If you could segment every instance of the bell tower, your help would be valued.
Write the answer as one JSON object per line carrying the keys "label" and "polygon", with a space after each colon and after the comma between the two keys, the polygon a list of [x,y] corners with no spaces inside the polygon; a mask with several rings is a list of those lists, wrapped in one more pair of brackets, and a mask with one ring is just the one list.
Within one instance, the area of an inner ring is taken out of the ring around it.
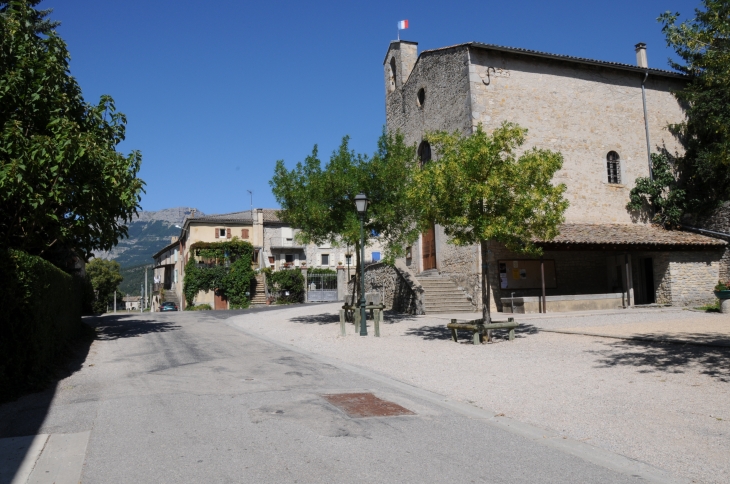
{"label": "bell tower", "polygon": [[400,40],[398,41],[391,41],[383,63],[386,95],[401,89],[403,85],[407,80],[417,60],[417,42]]}

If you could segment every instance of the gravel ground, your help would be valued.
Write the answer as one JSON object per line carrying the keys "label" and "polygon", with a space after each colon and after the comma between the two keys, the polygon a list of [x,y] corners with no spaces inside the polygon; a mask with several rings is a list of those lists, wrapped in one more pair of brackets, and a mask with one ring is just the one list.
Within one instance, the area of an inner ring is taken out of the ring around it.
{"label": "gravel ground", "polygon": [[339,337],[338,311],[339,303],[237,316],[231,319],[234,324],[255,333],[348,363],[365,367],[403,381],[495,412],[645,462],[697,482],[730,483],[730,348],[646,343],[595,337],[539,332],[539,328],[580,328],[646,324],[668,321],[699,325],[730,323],[729,316],[672,310],[657,310],[569,315],[515,315],[523,325],[513,343],[497,338],[493,344],[473,346],[464,333],[462,345],[453,343],[445,326],[450,316],[407,316],[388,313],[379,338],[355,336],[353,325],[348,325],[348,337]]}

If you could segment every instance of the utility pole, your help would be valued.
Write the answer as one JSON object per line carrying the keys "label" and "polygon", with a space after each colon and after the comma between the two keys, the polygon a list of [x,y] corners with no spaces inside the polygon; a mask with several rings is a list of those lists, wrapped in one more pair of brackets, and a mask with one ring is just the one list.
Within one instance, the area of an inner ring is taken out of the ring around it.
{"label": "utility pole", "polygon": [[147,305],[147,299],[148,295],[147,291],[148,285],[148,278],[147,276],[148,266],[145,266],[145,279],[144,286],[145,290],[144,297],[144,306],[146,309]]}

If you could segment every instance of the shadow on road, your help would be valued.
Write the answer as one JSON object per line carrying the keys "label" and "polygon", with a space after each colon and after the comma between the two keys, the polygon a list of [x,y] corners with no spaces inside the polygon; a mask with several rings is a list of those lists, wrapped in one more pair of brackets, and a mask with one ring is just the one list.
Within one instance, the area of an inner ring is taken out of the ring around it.
{"label": "shadow on road", "polygon": [[97,318],[93,318],[90,322],[96,329],[98,340],[111,340],[134,337],[152,333],[159,333],[172,331],[180,329],[180,326],[168,321],[155,321],[147,319],[137,314],[132,315],[111,315]]}
{"label": "shadow on road", "polygon": [[[405,336],[415,336],[420,337],[426,340],[451,340],[451,333],[444,322],[444,325],[430,326],[424,326],[406,331]],[[521,324],[515,331],[515,338],[523,338],[537,333],[539,329],[534,326],[525,324]],[[459,342],[471,343],[473,333],[469,331],[458,331]],[[496,339],[508,340],[508,330],[493,330],[492,336]]]}
{"label": "shadow on road", "polygon": [[[291,318],[290,321],[305,324],[320,324],[318,325],[339,323],[339,314],[323,313],[322,314],[302,316]],[[385,311],[382,324],[395,324],[400,322],[413,320],[414,316],[408,314],[404,314],[391,311]],[[371,321],[370,311],[367,311],[367,319]]]}
{"label": "shadow on road", "polygon": [[[672,373],[682,373],[691,368],[699,370],[703,374],[716,378],[723,382],[730,382],[730,347],[703,346],[692,344],[681,344],[659,343],[625,340],[610,343],[605,343],[608,349],[589,352],[598,356],[600,367],[629,366],[637,367],[641,373],[660,371]],[[724,343],[726,338],[697,334],[683,336],[684,339],[713,344]],[[636,335],[646,337],[655,337],[658,335]]]}

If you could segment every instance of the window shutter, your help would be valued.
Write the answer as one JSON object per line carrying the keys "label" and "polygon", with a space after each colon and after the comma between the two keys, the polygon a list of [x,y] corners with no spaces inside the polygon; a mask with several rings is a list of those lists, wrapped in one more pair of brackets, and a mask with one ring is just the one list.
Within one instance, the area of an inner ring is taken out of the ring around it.
{"label": "window shutter", "polygon": [[249,229],[242,229],[242,238],[244,239],[248,239],[249,237]]}
{"label": "window shutter", "polygon": [[231,238],[231,230],[232,229],[228,228],[226,230],[226,238],[229,239]]}
{"label": "window shutter", "polygon": [[218,228],[214,228],[215,233],[215,237],[216,239],[219,238],[219,230]]}

